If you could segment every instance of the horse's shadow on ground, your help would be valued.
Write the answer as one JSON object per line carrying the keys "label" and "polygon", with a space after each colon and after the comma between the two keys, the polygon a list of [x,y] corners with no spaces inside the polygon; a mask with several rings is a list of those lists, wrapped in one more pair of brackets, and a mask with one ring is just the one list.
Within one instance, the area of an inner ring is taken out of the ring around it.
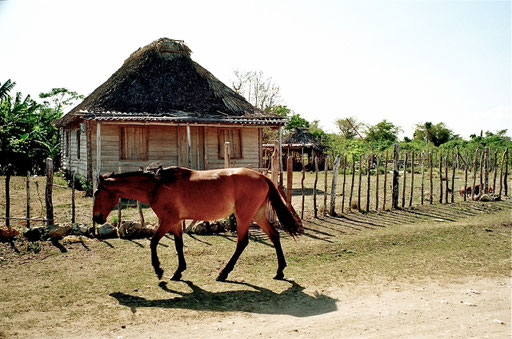
{"label": "horse's shadow on ground", "polygon": [[166,299],[149,300],[139,296],[135,296],[119,292],[109,294],[118,300],[119,304],[130,308],[134,314],[138,308],[150,308],[187,309],[201,311],[207,311],[228,312],[232,311],[262,314],[280,314],[298,317],[305,317],[329,313],[337,310],[336,299],[317,293],[310,295],[303,292],[304,288],[295,282],[287,280],[292,285],[287,290],[277,293],[268,289],[243,282],[228,281],[228,283],[246,286],[250,289],[233,291],[211,292],[202,289],[189,281],[182,281],[190,287],[191,292],[185,293],[169,289],[166,282],[162,282],[158,285],[165,291],[179,296]]}

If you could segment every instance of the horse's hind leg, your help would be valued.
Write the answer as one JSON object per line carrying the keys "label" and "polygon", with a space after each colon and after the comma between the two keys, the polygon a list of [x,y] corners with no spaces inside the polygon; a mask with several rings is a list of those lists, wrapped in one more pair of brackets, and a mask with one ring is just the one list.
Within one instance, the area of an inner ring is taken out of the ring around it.
{"label": "horse's hind leg", "polygon": [[267,218],[266,213],[266,202],[262,204],[262,205],[254,217],[254,220],[267,235],[274,245],[278,261],[278,267],[277,272],[274,279],[280,280],[284,279],[284,275],[283,270],[287,266],[283,251],[281,246],[279,233],[275,228],[271,226]]}
{"label": "horse's hind leg", "polygon": [[229,261],[219,274],[216,280],[219,281],[225,281],[230,273],[233,269],[238,259],[248,244],[248,236],[249,222],[242,223],[239,217],[237,215],[237,227],[238,237],[237,246],[235,251],[233,255]]}

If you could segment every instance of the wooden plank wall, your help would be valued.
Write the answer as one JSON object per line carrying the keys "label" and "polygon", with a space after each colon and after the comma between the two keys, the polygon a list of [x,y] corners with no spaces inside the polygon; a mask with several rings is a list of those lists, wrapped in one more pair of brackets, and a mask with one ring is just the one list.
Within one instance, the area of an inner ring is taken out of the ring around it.
{"label": "wooden plank wall", "polygon": [[[245,127],[242,131],[242,159],[231,159],[231,167],[246,167],[259,168],[259,151],[260,147],[257,127]],[[208,156],[209,169],[220,168],[224,168],[224,159],[219,157],[218,142],[218,133],[217,128],[212,127],[208,127],[205,132],[207,145],[207,158]]]}
{"label": "wooden plank wall", "polygon": [[[69,157],[62,157],[62,168],[66,170],[73,171],[80,175],[84,177],[87,175],[87,152],[86,145],[87,141],[85,129],[85,124],[81,124],[71,129],[69,147],[70,145]],[[80,138],[80,159],[78,159],[77,154],[77,135],[81,127]],[[62,144],[64,148],[62,151],[64,155],[66,144],[66,130],[63,130],[61,137]]]}
{"label": "wooden plank wall", "polygon": [[[158,125],[154,126],[148,125],[148,159],[144,161],[138,160],[120,160],[120,126],[103,123],[101,127],[102,152],[101,173],[117,172],[120,163],[123,171],[137,171],[140,166],[146,166],[154,162],[161,162],[163,166],[186,166],[187,159],[186,140],[186,126],[166,126]],[[191,125],[192,157],[192,164],[194,168],[204,169],[205,157],[207,160],[209,169],[224,168],[224,159],[219,158],[218,147],[218,127],[200,127]],[[259,127],[245,127],[242,132],[242,159],[232,159],[230,166],[259,168]],[[87,177],[87,165],[86,134],[84,128],[81,137],[81,159],[77,162],[76,155],[76,129],[71,132],[71,160],[67,159],[63,161],[65,169],[75,170],[79,176]],[[96,124],[92,122],[91,131],[91,160],[93,176],[96,176]],[[206,143],[202,145],[204,138]]]}

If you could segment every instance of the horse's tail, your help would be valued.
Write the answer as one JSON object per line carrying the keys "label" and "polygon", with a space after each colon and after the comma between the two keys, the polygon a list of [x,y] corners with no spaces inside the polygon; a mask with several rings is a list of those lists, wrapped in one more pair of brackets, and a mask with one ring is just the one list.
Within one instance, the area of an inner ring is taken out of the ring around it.
{"label": "horse's tail", "polygon": [[297,214],[290,210],[283,201],[282,197],[274,183],[267,177],[264,177],[269,187],[268,197],[270,201],[272,206],[276,212],[278,218],[284,230],[288,233],[293,236],[305,233],[304,232],[301,220],[300,219]]}

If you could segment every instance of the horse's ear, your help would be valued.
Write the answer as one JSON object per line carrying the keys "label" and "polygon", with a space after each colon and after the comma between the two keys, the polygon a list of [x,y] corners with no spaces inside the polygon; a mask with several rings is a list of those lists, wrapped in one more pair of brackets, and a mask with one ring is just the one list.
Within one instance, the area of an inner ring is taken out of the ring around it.
{"label": "horse's ear", "polygon": [[99,175],[98,178],[99,182],[103,184],[105,181],[104,177],[101,175]]}

